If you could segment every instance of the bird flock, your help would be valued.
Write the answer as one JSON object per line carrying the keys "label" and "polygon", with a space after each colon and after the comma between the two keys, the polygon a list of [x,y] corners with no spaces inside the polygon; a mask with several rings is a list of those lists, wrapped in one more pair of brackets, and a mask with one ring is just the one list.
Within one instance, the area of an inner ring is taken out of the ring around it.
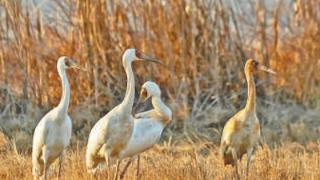
{"label": "bird flock", "polygon": [[[122,102],[111,110],[94,125],[90,132],[87,144],[85,158],[88,172],[94,174],[100,169],[100,164],[106,164],[109,172],[111,167],[117,166],[113,176],[114,179],[123,178],[127,169],[133,160],[137,160],[136,176],[139,177],[139,165],[140,161],[139,154],[153,147],[159,140],[164,129],[172,121],[172,110],[161,100],[161,91],[158,85],[152,81],[148,81],[143,84],[140,91],[137,105],[151,99],[153,109],[143,112],[133,114],[133,109],[135,93],[135,83],[134,74],[132,67],[132,62],[151,62],[161,64],[161,61],[146,55],[139,51],[132,48],[125,51],[122,57],[122,63],[126,73],[127,81],[126,92]],[[64,152],[70,143],[72,131],[72,123],[71,119],[68,115],[68,109],[70,98],[70,88],[66,72],[67,69],[76,69],[85,70],[78,65],[76,61],[66,56],[61,56],[57,62],[57,68],[62,84],[62,96],[59,104],[42,118],[36,127],[33,135],[32,156],[32,173],[35,179],[47,179],[48,170],[51,164],[59,158],[58,178],[61,174],[61,167]],[[256,93],[253,73],[259,70],[274,74],[275,72],[264,66],[254,59],[248,59],[245,65],[245,76],[247,81],[248,91],[247,101],[245,107],[228,120],[223,130],[221,140],[220,153],[225,165],[230,164],[235,167],[235,176],[239,180],[238,162],[244,154],[248,154],[247,163],[246,176],[248,177],[250,162],[255,147],[260,140],[260,125],[256,113]],[[120,164],[123,159],[129,159],[121,172],[119,168]]]}

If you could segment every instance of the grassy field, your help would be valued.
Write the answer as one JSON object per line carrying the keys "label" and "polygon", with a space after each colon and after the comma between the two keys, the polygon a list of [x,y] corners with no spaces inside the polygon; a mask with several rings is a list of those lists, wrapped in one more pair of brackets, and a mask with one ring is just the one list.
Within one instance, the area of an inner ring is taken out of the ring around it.
{"label": "grassy field", "polygon": [[[230,179],[234,178],[234,169],[230,166],[224,166],[221,158],[217,155],[218,149],[208,143],[205,144],[181,145],[177,146],[159,145],[142,154],[140,160],[140,179],[179,179],[183,180],[204,179]],[[256,151],[251,165],[249,179],[320,179],[320,144],[310,143],[305,146],[300,145],[296,143],[286,143],[272,149],[268,148],[265,144],[263,148],[259,147]],[[24,153],[18,155],[15,151],[1,149],[0,158],[0,179],[32,179],[30,154]],[[85,149],[74,146],[67,151],[63,165],[63,174],[61,179],[105,179],[109,176],[107,169],[100,171],[95,177],[87,173],[84,160]],[[136,179],[136,160],[134,163],[130,166],[124,179]],[[245,165],[246,156],[244,156],[240,164],[241,179],[245,179]],[[50,175],[50,179],[57,179],[57,162],[51,168]],[[123,161],[121,168],[126,164]],[[115,168],[110,170],[114,173]]]}

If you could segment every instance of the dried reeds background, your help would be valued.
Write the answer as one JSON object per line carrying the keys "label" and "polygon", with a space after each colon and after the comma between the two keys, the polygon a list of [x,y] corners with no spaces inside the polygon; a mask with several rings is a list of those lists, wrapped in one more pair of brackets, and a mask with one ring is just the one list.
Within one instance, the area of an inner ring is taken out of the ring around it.
{"label": "dried reeds background", "polygon": [[177,144],[180,139],[195,142],[205,139],[216,144],[220,138],[220,133],[225,122],[231,115],[244,105],[246,98],[246,84],[243,71],[244,63],[247,58],[254,58],[275,70],[278,75],[272,76],[261,73],[257,74],[258,116],[262,124],[263,137],[269,145],[295,141],[302,144],[319,140],[320,132],[320,2],[316,0],[299,0],[249,1],[245,2],[214,0],[151,1],[131,0],[86,0],[20,1],[0,0],[0,121],[2,130],[15,150],[26,152],[30,151],[32,133],[37,123],[46,112],[57,104],[60,99],[61,87],[56,68],[56,62],[59,56],[66,55],[74,57],[88,72],[70,71],[68,77],[71,84],[71,96],[70,115],[73,120],[73,145],[77,144],[84,145],[91,128],[96,121],[122,100],[126,85],[126,78],[121,61],[121,56],[126,48],[133,47],[160,59],[167,66],[159,66],[143,63],[135,63],[136,87],[138,91],[144,81],[153,80],[159,84],[165,101],[173,110],[174,120],[165,131],[163,141],[170,140]]}

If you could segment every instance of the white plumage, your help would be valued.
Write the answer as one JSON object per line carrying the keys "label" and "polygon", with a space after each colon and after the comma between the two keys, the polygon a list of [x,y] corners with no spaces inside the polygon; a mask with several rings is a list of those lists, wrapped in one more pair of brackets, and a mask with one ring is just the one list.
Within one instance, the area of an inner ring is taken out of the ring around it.
{"label": "white plumage", "polygon": [[60,57],[57,63],[57,67],[62,83],[62,97],[59,105],[47,113],[40,121],[35,129],[33,137],[32,156],[32,163],[33,175],[36,180],[39,177],[44,177],[46,180],[46,173],[51,163],[55,161],[60,155],[61,158],[60,160],[59,173],[60,176],[60,170],[63,152],[69,144],[71,136],[72,129],[72,125],[71,120],[67,113],[70,97],[70,89],[68,81],[66,74],[65,69],[70,68],[79,68],[77,64],[72,60],[65,56],[62,57]]}
{"label": "white plumage", "polygon": [[131,138],[126,148],[122,151],[121,150],[120,156],[124,158],[129,157],[131,157],[143,152],[148,149],[152,147],[153,145],[157,143],[161,136],[161,134],[165,126],[159,121],[157,119],[145,117],[146,118],[140,117],[142,118],[134,119],[134,126]]}
{"label": "white plumage", "polygon": [[108,162],[109,166],[113,164],[117,161],[116,177],[117,177],[119,164],[121,159],[120,153],[127,145],[131,136],[134,124],[132,114],[132,107],[134,102],[135,88],[134,75],[132,69],[132,62],[138,60],[144,60],[148,61],[159,62],[157,60],[149,57],[138,51],[134,49],[127,49],[123,55],[122,59],[124,68],[126,72],[127,76],[127,85],[126,94],[122,103],[117,106],[113,109],[96,123],[92,129],[89,136],[88,141],[86,153],[86,165],[89,172],[95,172],[97,165],[102,162]]}
{"label": "white plumage", "polygon": [[[143,99],[144,102],[151,97],[152,104],[154,109],[145,112],[139,113],[135,115],[133,131],[131,137],[127,146],[124,150],[119,153],[122,158],[132,157],[136,156],[154,146],[159,140],[163,131],[166,126],[172,119],[172,113],[169,107],[166,106],[161,99],[161,92],[159,87],[155,82],[147,81],[142,87],[139,99]],[[131,164],[131,159],[130,159],[121,174],[121,178],[122,178],[127,168]],[[137,176],[139,172],[139,161],[138,159]]]}

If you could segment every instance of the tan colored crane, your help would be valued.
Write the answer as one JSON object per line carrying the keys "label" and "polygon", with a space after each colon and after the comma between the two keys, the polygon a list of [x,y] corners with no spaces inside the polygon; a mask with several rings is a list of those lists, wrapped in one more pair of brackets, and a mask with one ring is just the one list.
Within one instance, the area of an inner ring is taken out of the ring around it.
{"label": "tan colored crane", "polygon": [[220,152],[224,160],[224,165],[230,164],[236,167],[236,176],[238,180],[239,178],[238,168],[237,161],[247,152],[247,160],[246,177],[248,177],[249,169],[250,162],[254,147],[260,139],[260,124],[258,119],[256,115],[256,93],[255,84],[254,80],[253,73],[260,70],[265,71],[269,73],[275,74],[275,72],[264,66],[260,65],[258,61],[252,59],[248,59],[245,65],[245,74],[247,82],[248,90],[248,95],[246,105],[243,109],[238,112],[231,118],[227,122],[224,127],[222,135],[221,142]]}

